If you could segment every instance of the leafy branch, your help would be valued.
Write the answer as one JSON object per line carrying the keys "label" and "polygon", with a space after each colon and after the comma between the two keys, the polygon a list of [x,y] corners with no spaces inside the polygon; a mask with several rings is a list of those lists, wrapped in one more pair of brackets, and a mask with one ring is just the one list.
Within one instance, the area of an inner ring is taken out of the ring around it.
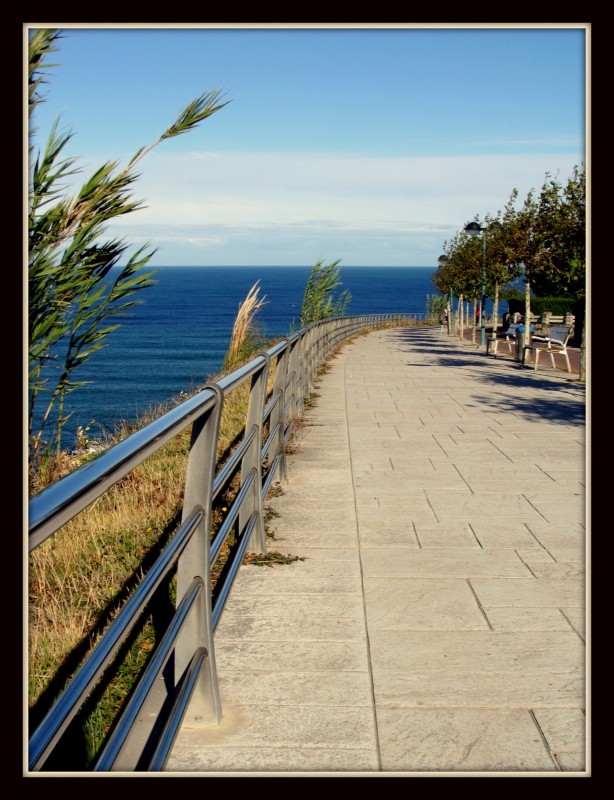
{"label": "leafy branch", "polygon": [[[163,141],[187,133],[228,103],[220,101],[220,91],[204,92],[184,108],[170,127],[147,147],[140,148],[123,169],[116,161],[105,162],[88,177],[74,196],[66,195],[66,181],[82,171],[74,167],[75,159],[62,156],[73,134],[60,132],[58,120],[54,123],[44,149],[37,153],[30,142],[31,159],[28,218],[29,228],[29,418],[30,458],[36,457],[54,409],[58,412],[53,431],[58,452],[61,448],[61,434],[68,417],[64,415],[64,402],[67,394],[84,383],[75,379],[75,371],[106,344],[107,336],[120,326],[115,320],[137,303],[136,293],[153,285],[154,271],[143,271],[156,251],[145,246],[130,256],[115,278],[110,273],[126,255],[128,245],[120,239],[104,239],[109,221],[142,208],[143,202],[133,199],[132,188],[138,177],[134,170],[144,156]],[[29,42],[29,119],[42,99],[41,88],[46,81],[47,57],[56,50],[62,32],[55,29],[40,29],[33,33]],[[35,428],[35,412],[40,406],[43,395],[45,404]],[[31,125],[29,136],[36,130]]]}
{"label": "leafy branch", "polygon": [[339,268],[340,259],[327,265],[320,258],[312,270],[305,289],[299,322],[300,328],[312,322],[336,316],[343,316],[347,306],[351,299],[351,295],[348,290],[344,290],[335,299],[334,292],[341,284]]}

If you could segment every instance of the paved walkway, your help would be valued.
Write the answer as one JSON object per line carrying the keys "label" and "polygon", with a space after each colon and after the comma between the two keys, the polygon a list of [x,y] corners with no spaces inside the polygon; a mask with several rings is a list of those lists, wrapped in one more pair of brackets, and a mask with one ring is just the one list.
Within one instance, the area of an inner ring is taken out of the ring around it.
{"label": "paved walkway", "polygon": [[493,359],[435,329],[388,329],[357,338],[341,350],[319,382],[316,406],[310,410],[280,496],[270,500],[276,537],[270,548],[305,560],[274,566],[243,566],[216,635],[216,657],[225,717],[218,728],[181,730],[166,770],[203,775],[397,775],[590,774],[586,737],[585,600],[585,391],[578,378],[561,371],[524,369],[508,359]]}

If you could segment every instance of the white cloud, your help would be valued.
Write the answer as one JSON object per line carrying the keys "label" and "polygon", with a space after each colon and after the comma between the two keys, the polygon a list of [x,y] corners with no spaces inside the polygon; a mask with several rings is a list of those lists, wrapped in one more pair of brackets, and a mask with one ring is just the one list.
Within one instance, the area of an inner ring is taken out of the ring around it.
{"label": "white cloud", "polygon": [[140,166],[141,176],[135,186],[135,196],[146,198],[146,208],[117,221],[114,231],[137,242],[147,240],[160,249],[154,260],[159,264],[309,264],[333,251],[347,264],[393,264],[428,265],[435,261],[445,243],[470,219],[503,209],[513,188],[518,188],[521,201],[531,188],[539,190],[547,173],[558,174],[564,182],[581,159],[574,154],[400,158],[320,154],[200,152],[187,155],[150,154]]}

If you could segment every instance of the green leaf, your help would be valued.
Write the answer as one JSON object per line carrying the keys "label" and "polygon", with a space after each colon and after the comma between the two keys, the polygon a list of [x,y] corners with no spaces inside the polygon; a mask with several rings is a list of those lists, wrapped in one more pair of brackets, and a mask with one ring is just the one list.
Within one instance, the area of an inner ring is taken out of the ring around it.
{"label": "green leaf", "polygon": [[[59,119],[55,120],[42,150],[33,145],[35,128],[30,130],[30,181],[28,195],[28,246],[29,250],[28,309],[30,415],[29,434],[35,445],[30,457],[35,457],[42,431],[32,432],[32,419],[41,397],[45,396],[42,416],[47,421],[53,409],[58,408],[55,436],[59,450],[62,428],[69,416],[62,413],[65,395],[84,383],[78,380],[77,370],[106,345],[108,336],[120,327],[116,319],[127,314],[138,301],[138,294],[154,284],[155,271],[145,269],[156,251],[148,246],[141,247],[129,256],[127,241],[104,238],[108,223],[117,216],[129,214],[143,207],[143,202],[133,198],[131,193],[138,176],[133,167],[154,147],[166,139],[185,133],[223,107],[219,91],[204,93],[188,104],[164,134],[147,147],[140,148],[124,169],[115,161],[106,161],[85,178],[74,196],[68,196],[67,181],[79,172],[73,158],[63,158],[65,147],[72,138],[71,132],[60,132]],[[29,37],[29,114],[42,100],[41,88],[46,82],[49,54],[55,50],[62,33],[46,27],[35,31]],[[112,272],[127,255],[127,262],[116,277]]]}

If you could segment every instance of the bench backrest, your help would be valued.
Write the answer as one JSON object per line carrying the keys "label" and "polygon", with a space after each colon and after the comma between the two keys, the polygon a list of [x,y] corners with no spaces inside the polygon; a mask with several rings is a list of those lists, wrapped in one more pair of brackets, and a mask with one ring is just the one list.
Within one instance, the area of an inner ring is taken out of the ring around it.
{"label": "bench backrest", "polygon": [[573,334],[574,330],[573,326],[569,326],[551,325],[550,328],[549,338],[556,339],[562,341],[566,345]]}

